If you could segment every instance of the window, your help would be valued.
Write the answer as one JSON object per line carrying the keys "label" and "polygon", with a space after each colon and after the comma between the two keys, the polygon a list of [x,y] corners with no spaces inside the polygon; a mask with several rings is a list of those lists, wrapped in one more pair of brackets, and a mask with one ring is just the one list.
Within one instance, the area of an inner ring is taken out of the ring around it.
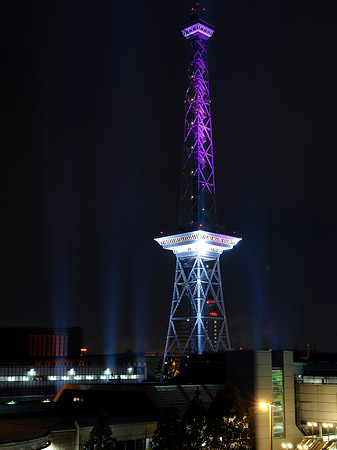
{"label": "window", "polygon": [[273,433],[273,437],[277,438],[280,437],[284,437],[284,395],[283,378],[283,374],[282,370],[278,369],[272,369],[272,401],[276,405],[272,407]]}

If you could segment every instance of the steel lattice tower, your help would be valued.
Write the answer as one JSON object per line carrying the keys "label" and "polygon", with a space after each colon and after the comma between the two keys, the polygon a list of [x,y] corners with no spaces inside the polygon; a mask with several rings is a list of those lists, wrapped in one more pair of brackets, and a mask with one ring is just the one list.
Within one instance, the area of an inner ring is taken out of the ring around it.
{"label": "steel lattice tower", "polygon": [[189,41],[190,57],[188,72],[188,84],[185,100],[185,117],[182,182],[180,209],[180,233],[163,237],[155,239],[163,248],[174,252],[176,256],[176,267],[172,302],[162,370],[162,378],[168,374],[173,375],[179,364],[183,363],[188,355],[219,352],[231,350],[223,297],[219,259],[224,250],[232,249],[241,239],[217,233],[217,226],[212,132],[207,53],[207,41],[214,32],[213,26],[206,22],[201,11],[193,8],[190,22],[182,30],[183,36]]}

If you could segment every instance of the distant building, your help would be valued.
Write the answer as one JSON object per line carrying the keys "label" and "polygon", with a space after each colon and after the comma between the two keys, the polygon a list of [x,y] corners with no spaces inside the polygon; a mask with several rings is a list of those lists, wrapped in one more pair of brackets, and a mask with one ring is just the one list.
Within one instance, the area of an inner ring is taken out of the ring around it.
{"label": "distant building", "polygon": [[80,356],[81,352],[83,331],[80,327],[66,328],[38,328],[29,327],[25,328],[8,328],[0,329],[0,361],[9,360],[14,360],[30,358],[73,357]]}
{"label": "distant building", "polygon": [[337,363],[326,358],[328,361],[322,362],[316,361],[294,362],[295,381],[296,411],[297,422],[299,427],[306,435],[316,437],[324,440],[337,438]]}
{"label": "distant building", "polygon": [[23,396],[41,396],[45,399],[52,399],[63,384],[83,384],[132,383],[141,383],[147,381],[153,381],[159,378],[162,356],[142,353],[127,352],[123,354],[107,355],[102,356],[83,354],[77,357],[33,357],[17,359],[7,359],[0,361],[0,415],[4,405],[14,397],[18,397],[16,403],[22,402]]}

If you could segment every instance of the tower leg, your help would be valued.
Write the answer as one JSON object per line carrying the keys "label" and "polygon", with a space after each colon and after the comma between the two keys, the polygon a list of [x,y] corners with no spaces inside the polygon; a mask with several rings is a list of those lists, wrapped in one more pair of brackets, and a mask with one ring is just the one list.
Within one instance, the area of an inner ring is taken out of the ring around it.
{"label": "tower leg", "polygon": [[174,376],[184,362],[187,355],[219,352],[231,350],[227,324],[222,289],[219,256],[211,257],[199,253],[193,256],[182,256],[176,255],[176,268],[170,316],[161,376],[162,380],[168,376]]}

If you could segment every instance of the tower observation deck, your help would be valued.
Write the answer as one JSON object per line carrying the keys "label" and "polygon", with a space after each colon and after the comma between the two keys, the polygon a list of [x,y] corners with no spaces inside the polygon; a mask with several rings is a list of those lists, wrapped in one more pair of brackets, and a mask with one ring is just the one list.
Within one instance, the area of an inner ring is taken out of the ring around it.
{"label": "tower observation deck", "polygon": [[176,268],[169,323],[162,369],[162,379],[173,375],[180,365],[185,364],[187,355],[210,353],[227,351],[231,349],[224,304],[219,259],[223,251],[231,249],[242,239],[218,233],[216,210],[214,163],[213,154],[213,147],[207,53],[207,41],[212,35],[215,28],[205,20],[204,11],[199,8],[198,1],[196,8],[192,8],[190,22],[183,28],[182,33],[189,43],[188,85],[186,90],[183,159],[179,233],[155,239],[164,249],[173,251],[176,256]]}

